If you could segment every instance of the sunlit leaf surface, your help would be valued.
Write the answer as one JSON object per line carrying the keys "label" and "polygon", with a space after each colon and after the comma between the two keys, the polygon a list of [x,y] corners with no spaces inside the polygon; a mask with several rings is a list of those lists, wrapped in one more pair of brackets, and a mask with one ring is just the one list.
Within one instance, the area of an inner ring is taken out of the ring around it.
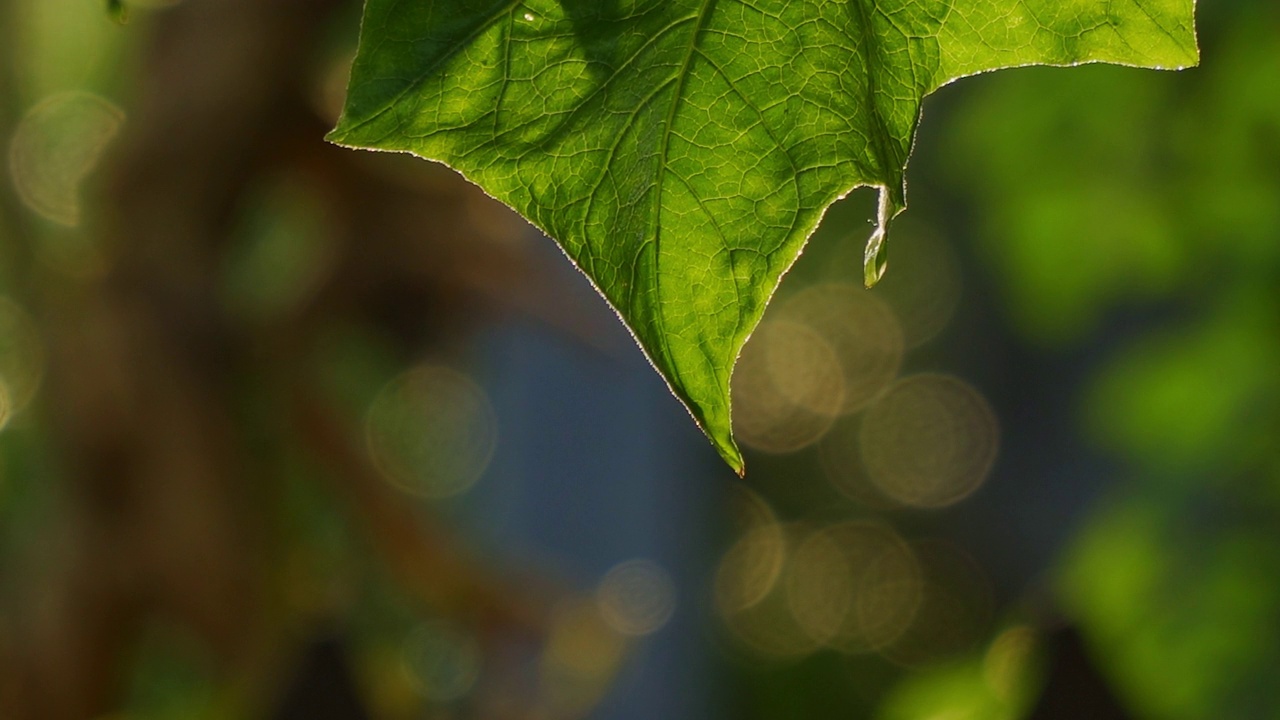
{"label": "sunlit leaf surface", "polygon": [[923,96],[955,78],[997,68],[1034,64],[1066,65],[1099,61],[1168,69],[1196,63],[1192,0],[754,0],[368,0],[345,112],[331,139],[348,146],[409,152],[449,164],[550,234],[599,288],[725,459],[740,473],[744,463],[730,433],[729,379],[736,358],[773,291],[830,204],[860,185],[881,188],[880,216],[867,246],[865,280],[872,285],[883,271],[885,226],[905,205],[904,175]]}

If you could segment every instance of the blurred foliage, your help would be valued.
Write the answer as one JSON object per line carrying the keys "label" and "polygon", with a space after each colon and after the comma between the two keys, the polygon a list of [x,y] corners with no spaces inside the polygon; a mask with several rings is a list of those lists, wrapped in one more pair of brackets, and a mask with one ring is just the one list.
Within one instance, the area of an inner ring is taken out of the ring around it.
{"label": "blurred foliage", "polygon": [[1027,337],[1059,347],[1108,337],[1080,406],[1082,425],[1093,442],[1124,459],[1126,482],[1081,530],[1066,554],[1058,588],[1067,614],[1080,624],[1097,659],[1138,718],[1276,717],[1280,710],[1280,687],[1274,682],[1280,617],[1280,454],[1276,439],[1280,423],[1280,293],[1280,54],[1273,40],[1280,14],[1273,2],[1238,2],[1201,7],[1202,68],[1174,77],[1149,78],[1107,67],[1070,74],[1030,71],[991,81],[953,117],[956,150],[951,175],[968,179],[969,197],[979,202],[980,245],[1004,296],[1002,305]]}
{"label": "blurred foliage", "polygon": [[[99,4],[58,0],[0,3],[0,120],[6,175],[0,202],[0,586],[0,717],[73,718],[112,710],[127,718],[275,717],[289,708],[288,683],[354,693],[378,718],[446,711],[458,698],[436,698],[417,682],[406,638],[435,618],[453,618],[463,642],[522,643],[539,632],[538,589],[496,600],[504,571],[469,557],[452,534],[384,486],[364,454],[363,412],[389,381],[423,359],[466,367],[466,356],[454,347],[493,299],[485,288],[500,286],[526,302],[528,286],[509,274],[523,252],[514,223],[461,185],[428,173],[407,177],[391,157],[342,168],[346,156],[321,143],[333,73],[351,56],[357,7],[309,2],[304,23],[296,3],[129,2],[129,25],[114,24]],[[318,682],[304,661],[332,646],[351,668]],[[333,182],[355,186],[348,203],[328,202]],[[253,78],[233,76],[245,57],[258,61]],[[471,252],[476,269],[456,273],[455,257]],[[501,682],[502,662],[494,662],[484,682]],[[528,618],[506,614],[526,602]]]}
{"label": "blurred foliage", "polygon": [[[1054,439],[1070,453],[1105,452],[1108,491],[1068,543],[1050,586],[1057,611],[1033,613],[1045,633],[1064,621],[1083,633],[1089,660],[1119,697],[1124,718],[1280,717],[1277,684],[1280,595],[1276,548],[1280,546],[1280,373],[1280,261],[1280,56],[1273,41],[1280,14],[1271,2],[1241,2],[1201,8],[1202,69],[1160,77],[1118,68],[1028,69],[979,79],[925,111],[945,113],[944,130],[922,137],[922,158],[938,155],[936,178],[919,169],[913,190],[915,219],[966,245],[966,296],[982,295],[1036,354],[1075,357],[1084,374],[1072,408],[1035,408],[1036,413],[1074,412],[1079,437]],[[878,706],[877,718],[1096,717],[1057,715],[1051,690],[1037,703],[1034,689],[1077,670],[1056,659],[1055,643],[1040,642],[1046,655],[1020,674],[1016,701],[1002,701],[983,672],[983,655],[972,650],[909,673],[895,687],[891,672],[840,705]],[[803,485],[814,481],[788,456],[789,467],[765,461],[763,493],[801,514],[879,511],[876,499],[860,494],[852,507]],[[853,266],[833,248],[844,219],[838,206],[781,293]],[[952,332],[906,357],[904,367],[929,367],[985,349],[963,347]],[[907,534],[937,531],[939,518],[906,517],[891,515]],[[1061,382],[1027,367],[1007,379],[1009,383]],[[999,600],[1004,617],[1018,617],[1026,589]],[[845,465],[860,458],[843,451],[834,456]],[[751,717],[787,717],[766,709]]]}
{"label": "blurred foliage", "polygon": [[1254,295],[1280,256],[1273,234],[1280,221],[1280,172],[1273,161],[1280,142],[1275,123],[1280,110],[1280,60],[1270,42],[1275,10],[1270,4],[1247,1],[1202,9],[1202,44],[1214,61],[1190,72],[1156,76],[1097,65],[1069,74],[1031,68],[973,89],[976,99],[964,101],[954,120],[951,176],[964,184],[981,204],[982,246],[1008,296],[1007,307],[1025,333],[1047,341],[1080,341],[1084,333],[1098,330],[1103,314],[1120,305],[1149,304],[1168,299],[1182,306],[1227,303],[1232,295]]}

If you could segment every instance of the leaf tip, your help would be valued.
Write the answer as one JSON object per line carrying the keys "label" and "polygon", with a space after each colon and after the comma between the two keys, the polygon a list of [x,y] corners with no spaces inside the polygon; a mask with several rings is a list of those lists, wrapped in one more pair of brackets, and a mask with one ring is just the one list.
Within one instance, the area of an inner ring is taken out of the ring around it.
{"label": "leaf tip", "polygon": [[717,449],[722,457],[739,478],[745,477],[745,461],[737,445],[729,438],[727,446],[718,444]]}
{"label": "leaf tip", "polygon": [[745,463],[740,450],[734,441],[730,433],[718,434],[713,436],[708,433],[713,445],[720,456],[730,467],[739,478],[745,477]]}
{"label": "leaf tip", "polygon": [[344,147],[348,146],[347,137],[347,133],[341,122],[326,134],[323,139],[328,143]]}

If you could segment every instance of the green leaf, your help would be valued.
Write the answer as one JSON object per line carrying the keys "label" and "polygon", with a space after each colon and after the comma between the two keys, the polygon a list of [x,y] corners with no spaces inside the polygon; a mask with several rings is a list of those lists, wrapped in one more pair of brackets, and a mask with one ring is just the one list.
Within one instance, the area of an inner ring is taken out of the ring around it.
{"label": "green leaf", "polygon": [[904,172],[924,96],[955,78],[1001,67],[1100,61],[1177,69],[1197,62],[1192,0],[368,0],[344,115],[329,139],[346,146],[409,152],[453,167],[553,237],[619,313],[654,364],[730,465],[741,473],[743,462],[730,433],[729,380],[734,362],[775,288],[830,204],[861,185],[881,188],[880,212],[865,255],[868,286],[883,273],[886,224],[905,207]]}

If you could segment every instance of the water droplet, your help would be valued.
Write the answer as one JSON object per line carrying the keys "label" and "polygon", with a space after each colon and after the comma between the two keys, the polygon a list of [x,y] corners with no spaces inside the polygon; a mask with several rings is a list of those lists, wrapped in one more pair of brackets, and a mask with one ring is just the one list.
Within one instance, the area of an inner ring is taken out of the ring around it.
{"label": "water droplet", "polygon": [[888,265],[887,248],[887,234],[890,221],[905,208],[901,198],[895,200],[894,195],[889,186],[880,186],[875,232],[868,240],[864,253],[864,285],[868,289],[876,285],[884,275]]}
{"label": "water droplet", "polygon": [[866,288],[872,288],[882,279],[887,269],[888,259],[887,252],[886,231],[882,224],[868,239],[864,255],[864,283]]}

